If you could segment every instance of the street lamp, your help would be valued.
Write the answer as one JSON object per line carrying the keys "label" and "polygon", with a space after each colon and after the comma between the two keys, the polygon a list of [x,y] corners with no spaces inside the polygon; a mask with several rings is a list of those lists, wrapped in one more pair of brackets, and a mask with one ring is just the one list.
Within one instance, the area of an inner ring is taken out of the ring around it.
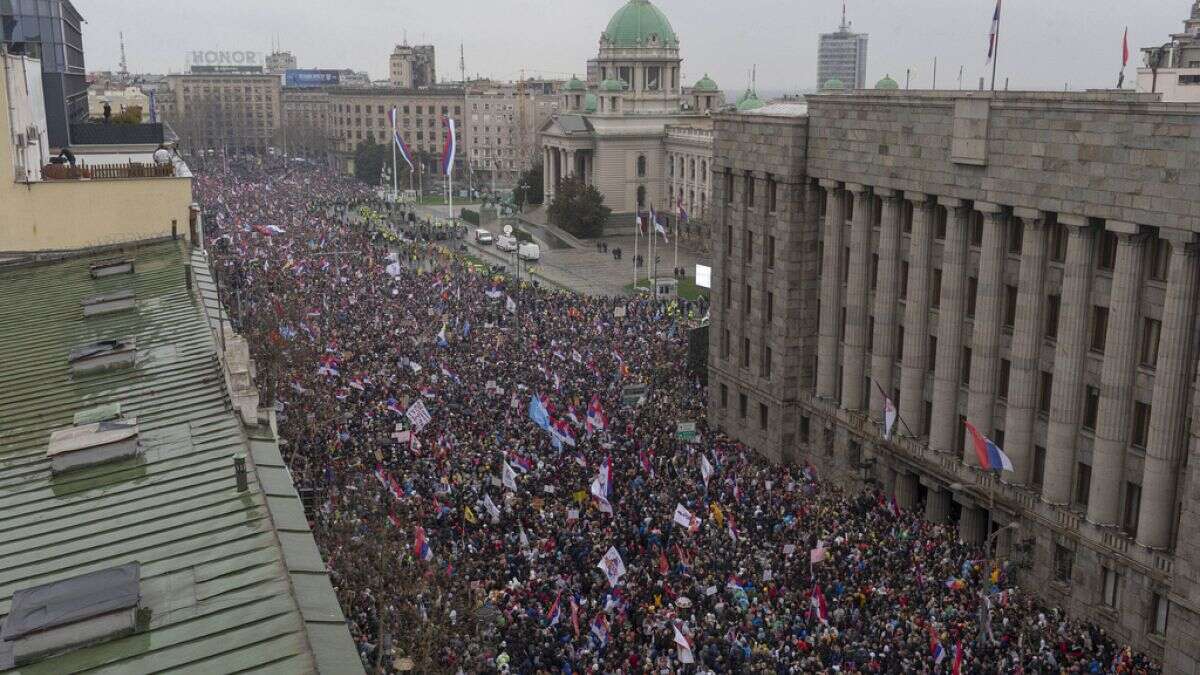
{"label": "street lamp", "polygon": [[522,198],[519,210],[519,214],[523,214],[523,208],[526,202],[527,196],[527,192],[530,186],[526,183],[523,182],[519,188],[522,194]]}
{"label": "street lamp", "polygon": [[1008,524],[998,529],[989,535],[985,541],[985,557],[990,560],[991,558],[991,546],[996,537],[1006,530],[1011,530],[1016,531],[1020,529],[1019,521],[1013,521]]}

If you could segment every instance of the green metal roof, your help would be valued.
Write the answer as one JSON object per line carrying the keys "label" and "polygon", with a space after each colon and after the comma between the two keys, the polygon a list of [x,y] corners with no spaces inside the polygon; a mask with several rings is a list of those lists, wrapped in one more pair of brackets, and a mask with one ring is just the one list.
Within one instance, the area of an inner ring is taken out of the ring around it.
{"label": "green metal roof", "polygon": [[567,83],[565,89],[568,91],[582,91],[587,89],[585,83],[573,76]]}
{"label": "green metal roof", "polygon": [[678,46],[678,39],[666,16],[648,0],[630,0],[613,15],[602,37],[614,47]]}
{"label": "green metal roof", "polygon": [[898,83],[888,75],[885,75],[885,77],[878,81],[875,87],[876,89],[887,90],[895,90],[899,89]]}
{"label": "green metal roof", "polygon": [[693,88],[694,91],[718,91],[718,86],[716,82],[709,77],[707,73],[700,79],[696,82]]}
{"label": "green metal roof", "polygon": [[618,92],[623,91],[627,88],[623,81],[615,79],[606,79],[601,82],[599,86],[600,90],[607,92]]}
{"label": "green metal roof", "polygon": [[844,84],[840,79],[836,78],[831,78],[822,85],[822,89],[839,90],[844,88]]}
{"label": "green metal roof", "polygon": [[738,100],[736,104],[736,109],[740,112],[744,112],[754,110],[762,107],[766,104],[757,96],[757,94],[753,89],[748,89]]}
{"label": "green metal roof", "polygon": [[583,111],[587,113],[593,113],[597,112],[598,106],[598,98],[596,94],[588,92],[584,98]]}
{"label": "green metal roof", "polygon": [[[146,630],[22,666],[23,673],[196,671],[363,672],[304,518],[282,523],[290,501],[300,508],[289,478],[274,494],[266,485],[269,474],[287,476],[268,426],[246,430],[231,408],[204,305],[185,285],[183,241],[154,244],[136,249],[136,273],[91,279],[87,267],[102,255],[0,271],[0,341],[8,350],[7,366],[0,370],[0,618],[8,616],[14,591],[134,561],[141,563],[141,605],[152,613]],[[118,402],[122,417],[138,419],[142,453],[139,457],[52,476],[46,450],[51,431],[71,426],[78,412],[109,416]],[[71,348],[115,336],[135,336],[138,355],[134,367],[72,377],[66,360]],[[134,289],[138,309],[84,319],[79,301],[93,294]],[[250,490],[237,492],[231,457],[247,453]],[[207,270],[196,269],[202,295],[212,295],[204,287]]]}

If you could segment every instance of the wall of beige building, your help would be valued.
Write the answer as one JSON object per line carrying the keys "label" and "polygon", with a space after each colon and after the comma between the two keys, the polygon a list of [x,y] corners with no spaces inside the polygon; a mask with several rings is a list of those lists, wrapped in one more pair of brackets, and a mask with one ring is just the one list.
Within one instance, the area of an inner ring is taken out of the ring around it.
{"label": "wall of beige building", "polygon": [[[921,508],[931,520],[957,520],[962,538],[977,542],[1013,519],[1023,527],[997,535],[998,546],[1026,566],[1030,582],[1052,601],[1099,623],[1139,648],[1164,657],[1170,671],[1193,672],[1200,657],[1196,547],[1200,534],[1200,492],[1193,475],[1200,464],[1200,437],[1184,433],[1194,410],[1197,271],[1196,240],[1200,218],[1194,207],[1200,176],[1185,163],[1200,147],[1200,107],[1163,105],[1125,95],[894,93],[857,92],[810,98],[806,164],[790,171],[804,174],[824,205],[822,221],[789,224],[820,232],[820,265],[787,271],[802,286],[819,278],[819,337],[785,369],[815,363],[815,385],[797,390],[799,427],[788,427],[788,414],[770,415],[784,427],[762,431],[730,419],[738,410],[720,406],[721,388],[749,392],[751,403],[789,408],[735,364],[741,355],[721,352],[724,331],[749,332],[752,364],[756,339],[781,344],[742,317],[726,318],[715,309],[729,302],[739,315],[738,277],[716,259],[711,368],[714,418],[769,456],[812,462],[828,475],[851,484],[869,480],[895,495],[903,509]],[[1011,454],[1017,469],[998,482],[973,467],[973,454],[963,440],[962,418],[972,420]],[[741,130],[719,119],[716,164],[739,171],[737,150],[769,121]],[[884,443],[878,423],[884,394],[896,401],[903,421],[898,438]],[[718,227],[733,228],[730,256],[739,254],[738,180]],[[716,198],[724,203],[724,179],[717,175]],[[796,444],[771,445],[794,431]],[[753,172],[768,162],[745,161]],[[733,279],[732,298],[721,297]]]}

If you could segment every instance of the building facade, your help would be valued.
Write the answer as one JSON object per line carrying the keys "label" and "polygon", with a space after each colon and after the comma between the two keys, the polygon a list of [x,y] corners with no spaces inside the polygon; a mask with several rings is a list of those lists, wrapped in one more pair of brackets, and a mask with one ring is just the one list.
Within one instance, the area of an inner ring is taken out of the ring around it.
{"label": "building facade", "polygon": [[437,83],[436,73],[435,50],[434,45],[412,45],[396,45],[389,59],[389,83],[394,87],[407,89],[431,87]]}
{"label": "building facade", "polygon": [[9,54],[27,56],[39,60],[42,66],[42,87],[49,141],[55,147],[69,145],[70,124],[86,122],[88,117],[88,97],[81,28],[83,18],[69,0],[45,0],[41,2],[0,2],[0,38]]}
{"label": "building facade", "polygon": [[560,108],[560,91],[563,82],[532,80],[521,83],[505,83],[484,81],[468,83],[465,89],[465,113],[458,122],[465,130],[467,168],[476,185],[506,189],[514,187],[522,172],[527,171],[540,154],[538,131]]}
{"label": "building facade", "polygon": [[837,32],[821,34],[819,38],[817,84],[819,88],[824,88],[831,82],[838,82],[847,89],[861,89],[866,87],[866,78],[868,35],[864,33],[853,33],[843,10],[842,22]]}
{"label": "building facade", "polygon": [[[1199,672],[1200,633],[1200,435],[1196,364],[1200,216],[1194,207],[1200,175],[1184,165],[1200,148],[1200,106],[1157,103],[1152,97],[1127,93],[1028,93],[892,92],[831,93],[809,97],[807,114],[781,119],[762,114],[720,115],[716,122],[716,234],[710,362],[710,417],[722,428],[777,461],[810,463],[835,480],[879,485],[904,509],[920,509],[930,521],[956,523],[964,541],[992,545],[1028,579],[1020,583],[1164,661],[1168,672]],[[1011,456],[1014,472],[982,472],[963,422],[969,421]],[[890,439],[883,438],[881,421],[888,400],[900,414]]]}
{"label": "building facade", "polygon": [[1192,6],[1189,18],[1185,20],[1183,32],[1171,35],[1171,40],[1163,45],[1141,49],[1144,66],[1137,70],[1137,87],[1140,92],[1160,93],[1164,102],[1200,102],[1200,0],[1196,0]]}
{"label": "building facade", "polygon": [[424,177],[443,176],[440,162],[446,131],[443,118],[449,116],[458,120],[457,138],[459,150],[455,163],[455,175],[461,180],[466,162],[463,151],[465,134],[462,123],[465,101],[463,89],[443,88],[417,90],[388,87],[354,88],[340,87],[325,89],[328,98],[330,129],[341,168],[353,173],[353,154],[361,142],[390,143],[391,125],[388,115],[392,106],[398,107],[398,131],[412,153],[414,162]]}
{"label": "building facade", "polygon": [[281,121],[281,82],[279,76],[247,71],[174,74],[168,75],[166,92],[157,98],[161,113],[179,135],[182,146],[194,153],[212,150],[233,153],[261,153],[274,146]]}
{"label": "building facade", "polygon": [[[704,147],[707,114],[725,103],[717,84],[706,76],[687,92],[681,80],[679,41],[666,16],[648,0],[630,0],[615,13],[600,37],[598,57],[587,64],[588,83],[572,78],[564,88],[561,112],[541,129],[544,181],[547,203],[552,200],[557,184],[566,177],[578,177],[595,186],[614,213],[609,230],[633,229],[634,219],[625,215],[654,208],[660,211],[673,210],[681,185],[668,176],[669,162],[695,155],[711,160],[711,145]],[[675,127],[674,138],[667,130]]]}
{"label": "building facade", "polygon": [[265,56],[264,60],[265,66],[265,71],[270,74],[278,75],[282,75],[289,70],[294,70],[298,68],[298,63],[296,58],[291,52],[283,51],[273,51]]}

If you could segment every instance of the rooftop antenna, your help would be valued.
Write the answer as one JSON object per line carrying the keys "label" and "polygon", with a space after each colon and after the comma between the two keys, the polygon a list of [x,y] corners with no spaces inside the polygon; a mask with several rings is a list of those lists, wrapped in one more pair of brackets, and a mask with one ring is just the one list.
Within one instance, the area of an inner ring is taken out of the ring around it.
{"label": "rooftop antenna", "polygon": [[123,31],[119,32],[120,48],[120,73],[123,77],[128,75],[128,70],[125,46],[123,36]]}
{"label": "rooftop antenna", "polygon": [[847,1],[843,0],[842,18],[841,25],[841,29],[844,31],[848,29],[847,16],[846,6],[846,2]]}
{"label": "rooftop antenna", "polygon": [[460,42],[460,71],[464,87],[466,83],[465,66],[465,57],[464,46],[462,42]]}

